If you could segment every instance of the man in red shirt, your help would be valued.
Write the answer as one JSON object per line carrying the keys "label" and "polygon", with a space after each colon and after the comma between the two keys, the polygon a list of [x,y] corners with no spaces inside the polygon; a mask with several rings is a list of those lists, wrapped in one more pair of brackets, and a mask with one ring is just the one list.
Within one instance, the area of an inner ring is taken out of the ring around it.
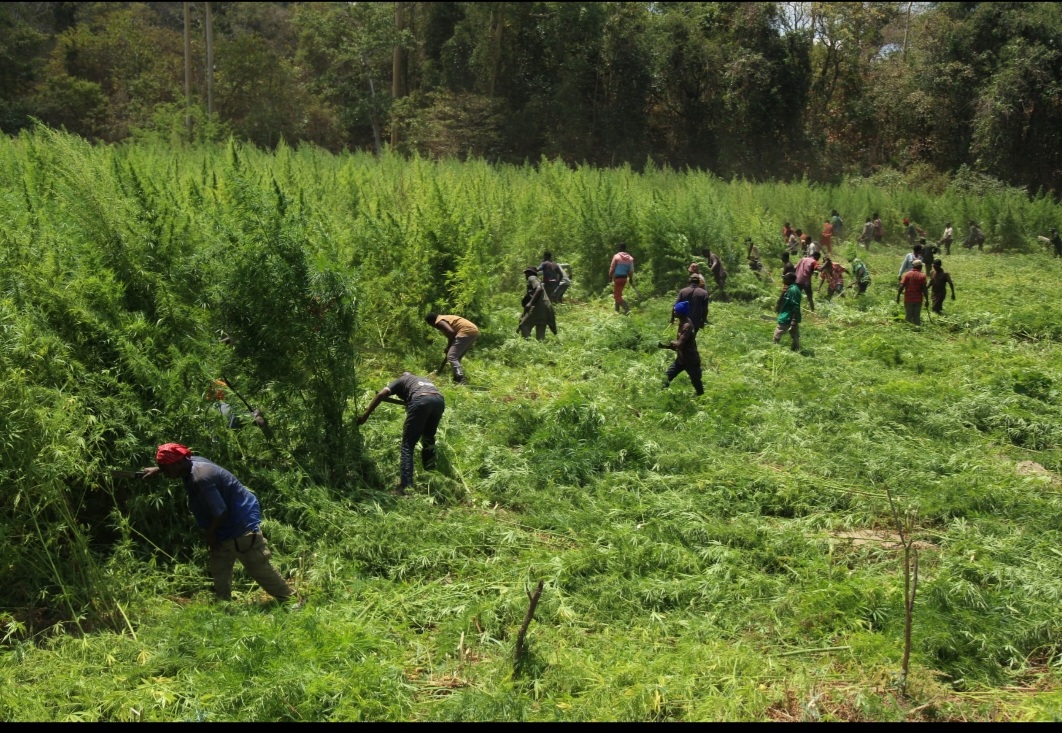
{"label": "man in red shirt", "polygon": [[818,261],[819,257],[819,253],[815,252],[812,256],[808,256],[801,259],[797,264],[795,268],[795,282],[807,296],[809,308],[814,313],[814,296],[811,284],[812,278],[819,268]]}
{"label": "man in red shirt", "polygon": [[827,255],[832,255],[832,237],[834,233],[834,226],[827,218],[824,222],[820,240],[822,245],[825,250]]}
{"label": "man in red shirt", "polygon": [[900,294],[904,295],[905,315],[905,320],[917,326],[921,325],[920,315],[924,303],[928,306],[928,294],[927,279],[922,270],[923,264],[920,259],[915,259],[910,270],[901,277],[895,302],[900,303]]}

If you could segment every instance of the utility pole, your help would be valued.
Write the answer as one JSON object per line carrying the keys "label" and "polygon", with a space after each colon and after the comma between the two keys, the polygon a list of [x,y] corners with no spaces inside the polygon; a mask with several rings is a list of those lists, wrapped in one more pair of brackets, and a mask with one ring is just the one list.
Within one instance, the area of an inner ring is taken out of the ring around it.
{"label": "utility pole", "polygon": [[185,118],[186,128],[189,134],[191,133],[192,123],[190,111],[191,105],[190,93],[191,89],[191,58],[190,35],[190,3],[184,1],[183,6],[184,32],[184,76],[185,108]]}
{"label": "utility pole", "polygon": [[210,2],[205,2],[206,11],[205,22],[206,50],[207,58],[206,62],[207,68],[206,82],[207,88],[207,107],[208,119],[212,120],[214,110],[213,105],[213,84],[214,70],[213,47],[213,40]]}

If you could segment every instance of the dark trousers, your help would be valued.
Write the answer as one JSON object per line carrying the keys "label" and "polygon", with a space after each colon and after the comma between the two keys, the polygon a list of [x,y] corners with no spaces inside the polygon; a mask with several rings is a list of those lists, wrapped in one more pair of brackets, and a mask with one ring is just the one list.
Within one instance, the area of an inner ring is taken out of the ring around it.
{"label": "dark trousers", "polygon": [[[536,339],[540,341],[545,340],[546,328],[547,328],[546,324],[538,323],[540,324],[535,324]],[[521,336],[526,339],[530,337],[531,329],[531,324],[526,324],[520,327]]]}
{"label": "dark trousers", "polygon": [[669,384],[677,375],[683,371],[687,373],[697,395],[703,395],[702,370],[700,363],[692,364],[681,364],[677,359],[666,369],[666,377]]}
{"label": "dark trousers", "polygon": [[403,429],[400,460],[401,487],[405,488],[412,485],[414,475],[413,454],[418,440],[422,445],[421,456],[424,469],[429,471],[435,467],[435,436],[445,408],[445,403],[442,395],[428,395],[415,398],[408,403],[406,418]]}
{"label": "dark trousers", "polygon": [[809,283],[800,286],[801,290],[804,292],[807,297],[809,308],[812,311],[814,311],[814,297],[813,290],[809,281]]}

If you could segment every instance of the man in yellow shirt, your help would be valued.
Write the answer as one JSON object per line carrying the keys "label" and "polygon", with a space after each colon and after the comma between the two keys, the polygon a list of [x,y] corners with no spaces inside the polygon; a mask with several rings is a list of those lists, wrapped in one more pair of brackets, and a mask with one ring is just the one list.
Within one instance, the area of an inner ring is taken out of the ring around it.
{"label": "man in yellow shirt", "polygon": [[430,312],[425,319],[427,323],[445,334],[448,340],[446,350],[446,360],[452,369],[454,382],[461,383],[466,381],[461,362],[463,356],[480,335],[478,327],[470,321],[457,315],[442,315]]}

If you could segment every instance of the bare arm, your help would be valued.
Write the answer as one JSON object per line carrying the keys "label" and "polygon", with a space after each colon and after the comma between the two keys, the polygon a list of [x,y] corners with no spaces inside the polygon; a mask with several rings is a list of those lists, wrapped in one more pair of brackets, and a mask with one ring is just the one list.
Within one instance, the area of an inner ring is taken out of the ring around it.
{"label": "bare arm", "polygon": [[387,397],[391,395],[391,391],[387,387],[383,387],[375,396],[362,415],[357,420],[358,425],[363,425],[379,404]]}
{"label": "bare arm", "polygon": [[440,319],[437,319],[434,325],[437,329],[444,333],[451,342],[456,338],[457,334],[456,332],[450,324]]}

